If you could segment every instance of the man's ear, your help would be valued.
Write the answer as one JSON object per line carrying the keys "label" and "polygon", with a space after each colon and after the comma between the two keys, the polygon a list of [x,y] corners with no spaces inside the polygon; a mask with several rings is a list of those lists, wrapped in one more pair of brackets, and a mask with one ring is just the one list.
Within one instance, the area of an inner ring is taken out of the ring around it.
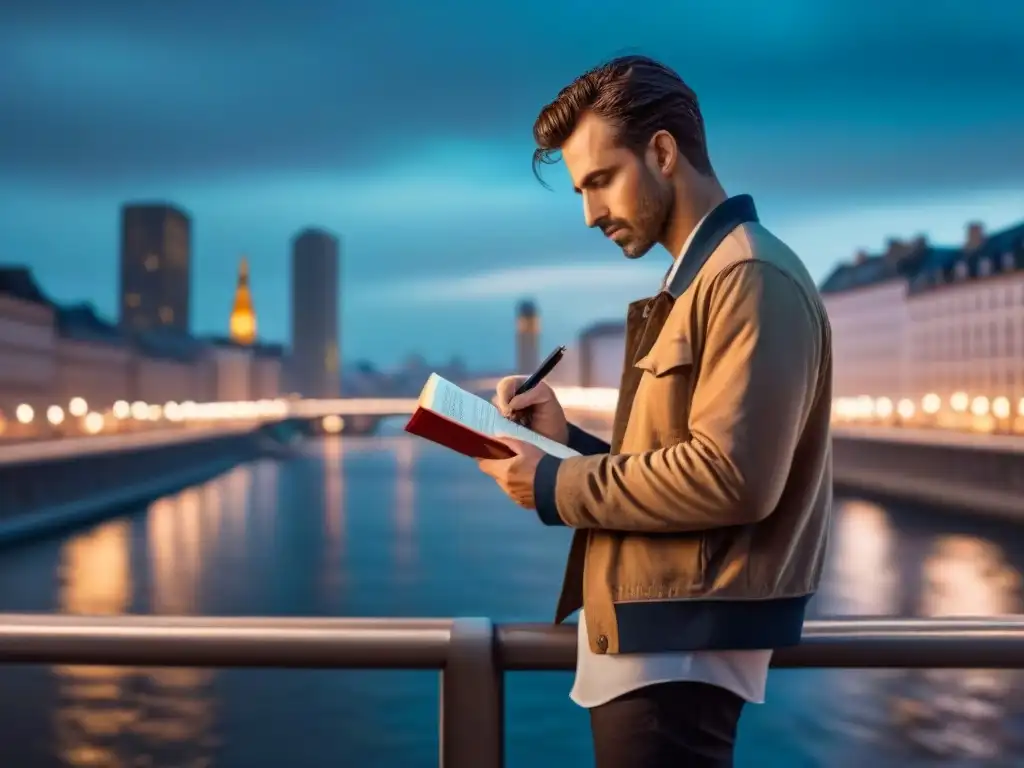
{"label": "man's ear", "polygon": [[676,169],[679,155],[678,148],[675,140],[670,133],[664,130],[660,130],[653,135],[649,143],[649,152],[655,170],[661,175],[666,178],[670,177]]}

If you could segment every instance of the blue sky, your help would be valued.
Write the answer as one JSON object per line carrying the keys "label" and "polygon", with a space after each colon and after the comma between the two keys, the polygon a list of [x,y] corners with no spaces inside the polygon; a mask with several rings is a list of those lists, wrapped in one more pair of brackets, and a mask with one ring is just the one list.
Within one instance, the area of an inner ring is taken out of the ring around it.
{"label": "blue sky", "polygon": [[349,2],[255,0],[244,5],[183,0],[173,3],[37,2],[0,15],[0,262],[29,263],[54,299],[92,301],[108,316],[115,312],[118,205],[129,199],[170,199],[194,215],[194,328],[200,332],[225,332],[239,256],[248,255],[261,331],[269,340],[288,340],[288,239],[304,225],[324,226],[342,236],[343,356],[392,364],[415,350],[435,359],[458,354],[478,366],[503,366],[512,362],[511,317],[518,298],[536,297],[543,318],[544,346],[566,342],[589,322],[621,316],[626,301],[649,294],[669,261],[662,251],[630,263],[598,233],[588,231],[560,166],[546,171],[555,191],[538,186],[530,171],[531,125],[540,107],[580,71],[615,54],[640,51],[666,60],[696,89],[705,112],[712,158],[728,191],[754,194],[764,222],[796,248],[818,278],[860,248],[881,248],[887,236],[925,235],[956,243],[968,218],[999,228],[1024,217],[1024,3],[990,0],[870,4],[843,0],[705,1],[630,3],[571,0],[487,4],[464,0]]}

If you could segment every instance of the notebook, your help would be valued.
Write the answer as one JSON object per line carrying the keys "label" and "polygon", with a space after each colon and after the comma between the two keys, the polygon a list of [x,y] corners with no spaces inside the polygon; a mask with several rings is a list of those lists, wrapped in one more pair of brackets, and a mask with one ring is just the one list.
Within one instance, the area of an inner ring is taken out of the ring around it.
{"label": "notebook", "polygon": [[470,457],[499,459],[512,457],[515,452],[495,438],[500,436],[509,437],[534,445],[549,454],[562,458],[581,455],[568,447],[541,435],[504,417],[492,403],[462,389],[434,373],[428,379],[421,393],[415,410],[405,428],[408,432]]}

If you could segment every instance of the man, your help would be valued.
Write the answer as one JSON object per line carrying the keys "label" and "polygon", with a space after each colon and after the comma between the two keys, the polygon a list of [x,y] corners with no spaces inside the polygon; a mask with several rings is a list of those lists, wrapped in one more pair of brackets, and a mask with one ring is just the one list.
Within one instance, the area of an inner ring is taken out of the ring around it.
{"label": "man", "polygon": [[536,509],[542,523],[576,528],[555,622],[580,609],[579,652],[573,700],[590,710],[597,768],[653,768],[657,766],[731,766],[738,719],[745,702],[762,702],[772,648],[799,643],[805,608],[819,581],[829,524],[831,497],[830,419],[832,370],[829,323],[813,281],[792,251],[760,225],[750,197],[728,197],[711,168],[697,98],[674,71],[645,57],[631,56],[612,61],[579,77],[542,110],[535,124],[535,171],[560,153],[582,202],[586,225],[599,228],[633,260],[660,243],[675,260],[658,293],[627,308],[625,363],[610,445],[568,423],[551,389],[543,384],[522,396],[510,397],[520,378],[500,382],[497,401],[510,417],[527,417],[533,429],[584,454],[561,460],[513,439],[514,459],[480,461],[480,466],[520,506]]}

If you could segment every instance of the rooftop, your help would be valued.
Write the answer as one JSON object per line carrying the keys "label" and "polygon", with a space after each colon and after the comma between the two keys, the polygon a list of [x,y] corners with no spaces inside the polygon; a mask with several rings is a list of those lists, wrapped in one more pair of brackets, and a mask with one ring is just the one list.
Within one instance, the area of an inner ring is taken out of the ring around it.
{"label": "rooftop", "polygon": [[951,256],[943,261],[924,265],[909,279],[908,294],[915,295],[936,290],[951,283],[967,280],[983,279],[1024,269],[1024,222],[988,236],[974,249],[951,249]]}
{"label": "rooftop", "polygon": [[59,334],[67,338],[96,341],[119,346],[126,346],[129,342],[128,337],[114,324],[100,317],[93,306],[87,303],[76,304],[76,305],[56,307],[56,327]]}
{"label": "rooftop", "polygon": [[23,301],[48,306],[53,305],[38,286],[31,271],[27,266],[19,265],[0,266],[0,294],[6,294]]}
{"label": "rooftop", "polygon": [[905,280],[910,294],[935,289],[955,279],[983,277],[1024,268],[1024,222],[987,236],[978,223],[968,224],[965,242],[960,246],[933,246],[920,236],[911,241],[890,240],[887,250],[880,254],[858,253],[852,262],[839,264],[820,285],[820,292],[825,295],[843,293],[900,279]]}

